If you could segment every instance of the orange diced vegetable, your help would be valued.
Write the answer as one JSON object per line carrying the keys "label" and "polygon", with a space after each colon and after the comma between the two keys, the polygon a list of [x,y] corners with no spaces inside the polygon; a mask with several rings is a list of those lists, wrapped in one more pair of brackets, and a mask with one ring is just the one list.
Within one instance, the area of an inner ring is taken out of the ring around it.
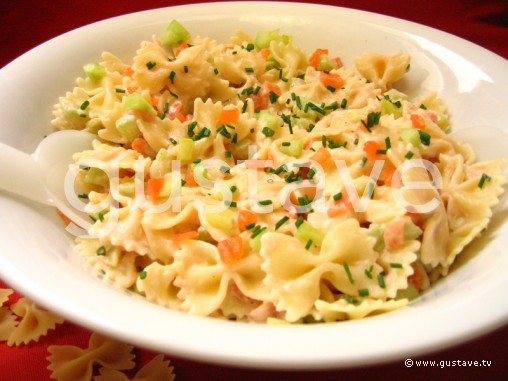
{"label": "orange diced vegetable", "polygon": [[223,109],[221,113],[217,122],[217,125],[228,124],[233,124],[237,122],[240,115],[240,110],[236,108],[232,108],[234,109]]}
{"label": "orange diced vegetable", "polygon": [[311,160],[313,160],[319,163],[323,167],[327,165],[327,163],[329,163],[332,158],[332,157],[328,149],[321,147],[315,152],[311,158]]}
{"label": "orange diced vegetable", "polygon": [[384,228],[383,237],[385,245],[388,250],[394,250],[398,248],[404,244],[404,228],[405,220],[401,218],[394,220],[387,223]]}
{"label": "orange diced vegetable", "polygon": [[185,186],[192,187],[197,187],[198,185],[195,179],[193,171],[190,169],[188,169],[188,170],[186,173],[184,181],[185,181]]}
{"label": "orange diced vegetable", "polygon": [[335,88],[339,88],[343,86],[344,85],[344,81],[342,77],[338,74],[333,74],[322,72],[320,72],[320,82],[325,86],[330,86]]}
{"label": "orange diced vegetable", "polygon": [[363,149],[366,154],[367,159],[381,159],[385,158],[385,154],[378,153],[378,151],[382,150],[381,146],[375,141],[366,141],[364,144]]}
{"label": "orange diced vegetable", "polygon": [[177,118],[176,119],[183,123],[187,120],[186,119],[185,115],[181,112],[176,112],[173,119]]}
{"label": "orange diced vegetable", "polygon": [[274,92],[274,93],[279,96],[283,93],[282,92],[279,86],[275,84],[269,82],[265,82],[265,92],[268,96],[270,93],[270,92]]}
{"label": "orange diced vegetable", "polygon": [[267,59],[269,56],[271,52],[270,51],[268,48],[263,48],[259,51],[261,55],[264,59]]}
{"label": "orange diced vegetable", "polygon": [[326,54],[326,56],[329,52],[328,49],[318,49],[320,48],[316,49],[309,59],[309,66],[311,66],[315,68],[319,65],[321,55]]}
{"label": "orange diced vegetable", "polygon": [[422,130],[426,128],[425,123],[425,121],[423,117],[417,114],[411,114],[410,119],[411,117],[412,124],[414,128]]}
{"label": "orange diced vegetable", "polygon": [[217,246],[221,259],[224,263],[229,265],[233,264],[239,260],[243,255],[243,239],[239,236],[234,236],[236,237],[231,237],[218,242]]}
{"label": "orange diced vegetable", "polygon": [[346,189],[344,187],[340,193],[341,195],[341,199],[335,200],[333,206],[328,209],[327,213],[329,217],[336,217],[341,215],[347,211],[351,206],[352,204]]}
{"label": "orange diced vegetable", "polygon": [[153,96],[152,95],[150,99],[150,103],[153,107],[157,108],[158,106],[159,101],[158,101],[157,97]]}
{"label": "orange diced vegetable", "polygon": [[251,94],[247,97],[251,98],[254,104],[254,109],[257,110],[263,110],[267,108],[268,106],[268,101],[269,103],[268,97],[258,93],[256,94]]}
{"label": "orange diced vegetable", "polygon": [[187,231],[189,232],[178,233],[171,237],[171,241],[178,243],[184,240],[190,239],[194,239],[198,237],[199,233],[196,231]]}
{"label": "orange diced vegetable", "polygon": [[148,144],[144,138],[139,137],[135,139],[134,139],[131,145],[133,149],[142,155],[146,157],[151,156],[152,151]]}
{"label": "orange diced vegetable", "polygon": [[383,162],[383,167],[380,174],[380,178],[379,179],[387,186],[391,186],[392,178],[396,170],[395,166],[388,161]]}
{"label": "orange diced vegetable", "polygon": [[125,76],[131,77],[134,73],[134,70],[130,67],[126,67],[123,71],[122,75]]}
{"label": "orange diced vegetable", "polygon": [[254,223],[254,224],[258,222],[259,218],[257,214],[251,211],[247,210],[240,210],[239,214],[238,215],[238,226],[240,230],[241,231],[245,231],[247,226],[250,224]]}
{"label": "orange diced vegetable", "polygon": [[154,200],[158,197],[163,187],[164,183],[164,178],[150,178],[147,183],[146,196],[147,194],[148,199],[153,201]]}

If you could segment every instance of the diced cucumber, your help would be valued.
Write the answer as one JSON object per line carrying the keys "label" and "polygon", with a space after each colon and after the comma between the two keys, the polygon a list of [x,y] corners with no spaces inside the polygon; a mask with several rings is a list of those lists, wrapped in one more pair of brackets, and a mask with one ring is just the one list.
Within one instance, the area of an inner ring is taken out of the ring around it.
{"label": "diced cucumber", "polygon": [[317,70],[322,71],[329,71],[333,69],[337,68],[337,64],[334,61],[330,60],[329,56],[326,54],[322,54],[321,53],[319,62],[316,68]]}
{"label": "diced cucumber", "polygon": [[136,117],[133,115],[124,115],[116,121],[116,128],[124,138],[128,141],[132,141],[142,135],[137,125]]}
{"label": "diced cucumber", "polygon": [[120,195],[128,197],[130,197],[134,196],[135,192],[135,185],[134,181],[128,181],[119,184],[119,191]]}
{"label": "diced cucumber", "polygon": [[[294,113],[300,118],[306,118],[315,121],[320,115],[320,113],[313,108],[311,107],[315,106],[319,107],[312,99],[304,97],[300,97],[301,104],[301,108],[296,105],[293,108],[293,113]],[[309,103],[310,104],[314,105],[309,107]]]}
{"label": "diced cucumber", "polygon": [[395,89],[391,89],[387,91],[384,94],[389,97],[392,102],[402,100],[406,100],[408,99],[407,95]]}
{"label": "diced cucumber", "polygon": [[84,179],[85,183],[101,186],[107,186],[109,183],[109,179],[106,173],[102,170],[98,168],[93,167],[89,169],[88,169]]}
{"label": "diced cucumber", "polygon": [[400,137],[404,143],[409,144],[409,143],[413,145],[415,147],[419,146],[421,143],[420,136],[418,130],[413,128],[406,128],[401,131],[400,136]]}
{"label": "diced cucumber", "polygon": [[443,131],[447,131],[449,128],[449,121],[447,116],[445,115],[438,115],[437,123],[439,126]]}
{"label": "diced cucumber", "polygon": [[177,160],[185,161],[189,161],[192,160],[195,146],[194,141],[190,138],[180,138],[178,142],[178,145]]}
{"label": "diced cucumber", "polygon": [[369,227],[368,231],[368,235],[375,238],[376,242],[374,246],[374,250],[378,252],[382,252],[385,246],[383,235],[384,233],[384,224],[372,223]]}
{"label": "diced cucumber", "polygon": [[381,105],[385,114],[389,114],[393,115],[395,119],[401,117],[402,113],[401,109],[389,100],[385,98],[381,98]]}
{"label": "diced cucumber", "polygon": [[312,243],[318,246],[321,246],[325,236],[324,232],[313,227],[309,223],[304,222],[298,227],[295,236],[301,240],[305,243],[309,242],[309,240],[312,240]]}
{"label": "diced cucumber", "polygon": [[172,20],[168,25],[163,35],[160,40],[163,45],[173,45],[182,43],[190,38],[190,34],[188,30],[180,23],[176,20]]}
{"label": "diced cucumber", "polygon": [[294,139],[294,140],[283,142],[281,146],[279,146],[279,150],[286,155],[296,157],[300,155],[302,153],[303,149],[303,141],[300,139]]}
{"label": "diced cucumber", "polygon": [[403,290],[398,290],[395,299],[399,300],[401,299],[405,299],[412,300],[418,297],[419,296],[419,292],[413,285],[409,284],[407,288]]}
{"label": "diced cucumber", "polygon": [[250,238],[249,242],[249,246],[254,250],[258,252],[261,250],[261,237],[265,234],[269,232],[273,232],[273,229],[272,229],[268,227],[263,227],[261,231],[253,238]]}
{"label": "diced cucumber", "polygon": [[205,213],[205,217],[208,223],[215,228],[225,231],[231,230],[233,227],[233,211],[228,208],[223,211],[215,213]]}
{"label": "diced cucumber", "polygon": [[281,126],[281,119],[276,115],[267,110],[261,110],[260,112],[256,114],[256,118],[258,121],[261,127],[267,127],[273,130]]}
{"label": "diced cucumber", "polygon": [[257,33],[255,40],[255,45],[256,49],[269,48],[271,41],[281,42],[288,45],[291,39],[290,36],[284,35],[280,35],[279,30],[273,30],[271,31],[261,31]]}
{"label": "diced cucumber", "polygon": [[416,239],[422,234],[422,230],[411,221],[404,223],[404,236],[405,240],[412,240]]}
{"label": "diced cucumber", "polygon": [[125,100],[124,107],[125,110],[135,110],[145,112],[149,112],[155,114],[156,112],[152,106],[141,94],[137,93],[132,93],[134,94],[129,94]]}
{"label": "diced cucumber", "polygon": [[90,80],[95,81],[100,81],[107,74],[105,69],[99,64],[95,62],[91,62],[83,66],[83,70]]}

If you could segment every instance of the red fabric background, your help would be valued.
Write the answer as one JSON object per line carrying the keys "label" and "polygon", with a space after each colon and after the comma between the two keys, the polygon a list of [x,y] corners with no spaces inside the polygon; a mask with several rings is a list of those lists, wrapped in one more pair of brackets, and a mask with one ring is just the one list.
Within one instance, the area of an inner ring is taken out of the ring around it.
{"label": "red fabric background", "polygon": [[[378,366],[330,371],[294,372],[280,372],[234,368],[195,362],[190,359],[183,359],[167,354],[175,367],[177,380],[295,380],[347,380],[351,379],[402,380],[444,380],[453,377],[462,380],[485,380],[508,379],[508,351],[506,343],[508,339],[508,325],[482,337],[458,346],[444,350],[437,348],[435,353],[415,358],[422,360],[492,360],[492,366],[485,368],[457,367],[451,368],[406,368],[402,360]],[[60,34],[92,22],[127,13],[186,3],[182,1],[161,0],[123,1],[88,0],[79,2],[62,0],[44,1],[25,0],[21,1],[1,0],[0,5],[0,67],[41,43]],[[412,0],[398,1],[338,0],[318,2],[370,11],[406,19],[449,32],[482,46],[508,59],[508,3],[503,0],[478,1],[470,0]],[[5,342],[0,343],[0,381],[48,381],[50,373],[47,369],[47,345],[68,344],[87,347],[90,332],[67,321],[38,342],[19,347],[8,347]],[[155,353],[136,347],[137,362],[143,364],[150,360]],[[20,296],[13,295],[9,303]],[[0,288],[7,286],[0,281]]]}

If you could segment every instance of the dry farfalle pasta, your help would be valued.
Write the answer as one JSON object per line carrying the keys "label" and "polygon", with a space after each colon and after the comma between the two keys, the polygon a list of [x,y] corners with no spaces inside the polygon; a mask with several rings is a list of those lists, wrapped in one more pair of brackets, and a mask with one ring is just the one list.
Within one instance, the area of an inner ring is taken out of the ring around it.
{"label": "dry farfalle pasta", "polygon": [[170,360],[164,360],[164,355],[157,355],[141,369],[140,369],[132,379],[128,378],[124,373],[110,368],[101,368],[99,376],[94,377],[94,381],[173,381],[175,378],[174,367],[170,365]]}
{"label": "dry farfalle pasta", "polygon": [[135,364],[133,361],[134,356],[132,353],[133,347],[129,345],[119,342],[103,336],[96,333],[92,333],[89,340],[89,347],[83,349],[75,346],[67,345],[55,345],[48,347],[49,354],[48,359],[50,363],[48,369],[52,371],[51,378],[61,381],[88,381],[92,379],[94,369],[94,365],[98,364],[105,368],[116,370],[126,370],[134,368]]}

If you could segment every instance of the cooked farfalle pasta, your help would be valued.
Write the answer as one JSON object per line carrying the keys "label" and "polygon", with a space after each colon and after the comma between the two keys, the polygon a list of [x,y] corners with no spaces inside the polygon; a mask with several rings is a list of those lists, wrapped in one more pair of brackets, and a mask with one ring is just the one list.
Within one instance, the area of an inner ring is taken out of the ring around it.
{"label": "cooked farfalle pasta", "polygon": [[[109,52],[102,53],[102,62],[85,65],[86,76],[55,105],[53,125],[56,129],[82,129],[98,135],[92,149],[76,153],[76,186],[94,223],[87,234],[77,238],[77,251],[105,280],[142,295],[158,305],[198,315],[254,322],[282,321],[293,323],[355,319],[403,307],[439,277],[447,274],[457,255],[486,228],[505,183],[502,161],[476,162],[472,147],[452,140],[446,133],[451,129],[444,104],[434,92],[414,101],[394,87],[410,68],[410,56],[400,51],[389,55],[368,52],[355,59],[355,69],[346,68],[328,49],[318,48],[309,56],[294,44],[293,39],[277,30],[259,32],[254,39],[239,30],[228,43],[201,36],[192,37],[181,24],[173,20],[164,35],[141,43],[131,62],[124,62]],[[78,361],[83,358],[83,369],[89,369],[93,356],[73,348]],[[105,369],[99,378],[126,379],[120,372]],[[60,353],[55,347],[52,369],[56,371]]]}
{"label": "cooked farfalle pasta", "polygon": [[50,364],[48,368],[51,372],[51,378],[61,381],[87,381],[92,379],[94,365],[98,364],[105,368],[115,370],[125,370],[134,369],[135,363],[133,362],[134,354],[132,354],[133,347],[116,341],[103,336],[96,333],[92,333],[89,340],[89,347],[84,349],[75,346],[67,345],[53,345],[48,348],[49,353],[48,360]]}
{"label": "cooked farfalle pasta", "polygon": [[9,346],[23,344],[21,343],[27,344],[32,341],[38,341],[40,337],[46,335],[48,331],[55,328],[56,324],[61,324],[65,321],[58,316],[37,306],[37,305],[25,298],[21,298],[17,302],[10,306],[10,308],[21,320],[16,326],[8,338],[7,342]]}
{"label": "cooked farfalle pasta", "polygon": [[170,360],[164,360],[164,355],[157,355],[141,369],[140,369],[132,379],[128,378],[125,374],[119,371],[108,368],[101,368],[99,376],[94,377],[94,381],[168,381],[172,381],[175,379],[174,368],[170,364]]}

